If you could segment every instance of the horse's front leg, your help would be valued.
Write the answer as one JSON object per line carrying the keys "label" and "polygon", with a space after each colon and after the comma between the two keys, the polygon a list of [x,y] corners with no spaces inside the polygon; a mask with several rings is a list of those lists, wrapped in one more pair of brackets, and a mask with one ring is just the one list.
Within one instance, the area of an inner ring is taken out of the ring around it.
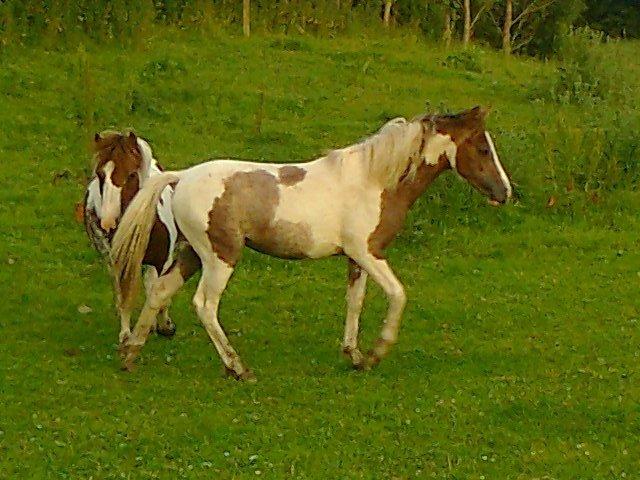
{"label": "horse's front leg", "polygon": [[122,308],[119,308],[118,315],[119,313],[120,321],[119,344],[122,345],[128,340],[131,335],[130,322],[131,312]]}
{"label": "horse's front leg", "polygon": [[366,289],[367,272],[360,267],[356,262],[349,258],[348,261],[348,282],[346,298],[347,302],[347,313],[344,336],[342,347],[342,351],[351,361],[354,368],[361,369],[365,367],[365,359],[358,347],[359,318],[361,313]]}
{"label": "horse's front leg", "polygon": [[396,342],[402,314],[406,301],[406,296],[404,288],[384,259],[379,259],[368,252],[352,258],[378,283],[385,293],[389,303],[385,322],[380,335],[373,349],[368,352],[368,357],[366,363],[367,368],[378,364],[382,358],[386,356],[391,346]]}

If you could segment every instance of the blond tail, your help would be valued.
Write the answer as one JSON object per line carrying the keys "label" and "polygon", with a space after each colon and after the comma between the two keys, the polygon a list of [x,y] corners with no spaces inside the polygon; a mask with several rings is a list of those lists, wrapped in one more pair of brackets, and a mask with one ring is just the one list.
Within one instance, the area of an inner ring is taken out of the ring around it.
{"label": "blond tail", "polygon": [[155,219],[157,204],[164,189],[170,184],[179,180],[179,174],[175,172],[166,172],[149,178],[144,186],[136,195],[125,211],[113,238],[111,246],[111,265],[118,308],[124,311],[131,311],[139,290],[142,264],[149,241],[150,234]]}

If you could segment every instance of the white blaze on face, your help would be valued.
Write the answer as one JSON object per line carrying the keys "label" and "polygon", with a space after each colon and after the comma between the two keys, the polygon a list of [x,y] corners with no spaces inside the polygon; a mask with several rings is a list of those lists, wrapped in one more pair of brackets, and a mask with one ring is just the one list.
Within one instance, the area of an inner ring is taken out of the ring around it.
{"label": "white blaze on face", "polygon": [[103,168],[104,178],[102,201],[100,212],[101,227],[108,232],[116,227],[116,222],[120,215],[121,211],[121,187],[114,186],[111,177],[115,167],[114,162],[108,161]]}
{"label": "white blaze on face", "polygon": [[496,168],[505,187],[508,199],[512,196],[512,189],[511,184],[507,175],[503,168],[496,151],[494,144],[490,135],[486,130],[485,135],[487,141],[489,145]]}

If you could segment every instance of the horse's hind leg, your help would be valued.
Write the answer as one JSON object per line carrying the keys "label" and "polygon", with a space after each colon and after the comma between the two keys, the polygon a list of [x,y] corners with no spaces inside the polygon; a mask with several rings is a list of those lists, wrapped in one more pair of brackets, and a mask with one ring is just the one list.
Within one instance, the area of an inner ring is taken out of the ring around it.
{"label": "horse's hind leg", "polygon": [[354,368],[359,369],[365,367],[364,358],[358,347],[359,318],[361,313],[366,288],[367,274],[356,262],[349,258],[348,263],[348,282],[346,300],[347,298],[347,315],[346,319],[344,337],[342,346],[343,352],[351,361]]}
{"label": "horse's hind leg", "polygon": [[179,289],[200,267],[200,260],[189,246],[180,251],[174,264],[167,273],[157,279],[148,291],[145,303],[132,335],[121,347],[121,352],[124,369],[131,370],[134,361],[145,342],[159,312],[168,306],[172,297]]}
{"label": "horse's hind leg", "polygon": [[193,299],[198,315],[213,343],[225,367],[227,373],[238,379],[253,381],[255,377],[251,371],[245,368],[239,356],[231,345],[218,320],[218,309],[220,298],[233,272],[233,267],[218,258],[215,254],[211,254],[203,263],[203,274]]}
{"label": "horse's hind leg", "polygon": [[161,309],[156,320],[156,329],[157,333],[161,335],[169,338],[174,336],[176,331],[176,325],[172,320],[169,315],[169,305]]}
{"label": "horse's hind leg", "polygon": [[[169,304],[165,307],[161,308],[152,327],[153,330],[162,335],[167,337],[171,337],[175,334],[176,328],[174,324],[169,316],[168,312]],[[146,296],[150,295],[159,277],[157,269],[153,266],[149,266],[145,269],[144,276],[144,283]]]}
{"label": "horse's hind leg", "polygon": [[[153,266],[144,267],[143,281],[145,292],[145,298],[149,297],[152,293],[155,284],[158,280],[159,277],[157,269]],[[157,316],[151,328],[151,332],[157,330]],[[166,311],[166,308],[162,308],[159,313]]]}

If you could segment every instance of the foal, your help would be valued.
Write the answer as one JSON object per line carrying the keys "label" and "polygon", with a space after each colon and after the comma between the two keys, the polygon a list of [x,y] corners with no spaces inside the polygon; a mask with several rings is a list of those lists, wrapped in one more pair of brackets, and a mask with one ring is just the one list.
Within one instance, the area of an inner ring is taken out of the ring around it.
{"label": "foal", "polygon": [[[291,164],[270,164],[228,160],[210,161],[179,172],[167,172],[152,178],[136,197],[127,211],[113,241],[113,272],[123,298],[134,297],[139,280],[139,269],[147,244],[159,195],[168,184],[176,184],[172,207],[179,228],[201,260],[203,273],[193,300],[198,314],[229,373],[240,379],[254,379],[230,344],[218,320],[218,303],[244,246],[277,257],[295,259],[345,255],[348,259],[347,316],[342,349],[356,368],[368,368],[378,363],[396,341],[402,313],[406,300],[404,289],[385,260],[384,251],[402,226],[408,209],[440,173],[452,169],[497,204],[505,203],[511,195],[511,185],[483,123],[487,112],[477,107],[456,115],[421,116],[411,121],[400,118],[388,122],[376,134],[355,145],[334,151],[326,156],[307,163]],[[129,369],[146,339],[158,311],[165,307],[184,281],[170,272],[160,278],[155,289],[150,291],[133,334],[123,347],[123,366]],[[389,301],[385,323],[373,349],[365,357],[358,348],[358,324],[368,275],[381,286]]]}
{"label": "foal", "polygon": [[[93,146],[95,157],[94,179],[88,184],[85,197],[84,220],[85,228],[94,247],[106,258],[110,259],[110,243],[121,216],[139,190],[152,177],[162,173],[161,167],[153,156],[150,146],[144,139],[139,138],[132,132],[126,135],[118,132],[107,131],[94,136]],[[174,253],[178,240],[178,232],[170,205],[173,189],[168,185],[162,192],[156,209],[150,236],[142,261],[147,267],[145,271],[145,290],[150,291],[160,275],[172,266]],[[118,300],[118,307],[121,323],[119,338],[121,345],[131,333],[130,326],[131,304]],[[159,310],[162,321],[157,326],[157,330],[161,335],[172,336],[175,332],[175,325],[168,316],[168,305]],[[194,258],[189,264],[196,262],[199,269],[199,261]],[[194,268],[182,268],[188,273]],[[183,254],[178,254],[178,259],[182,258]]]}

